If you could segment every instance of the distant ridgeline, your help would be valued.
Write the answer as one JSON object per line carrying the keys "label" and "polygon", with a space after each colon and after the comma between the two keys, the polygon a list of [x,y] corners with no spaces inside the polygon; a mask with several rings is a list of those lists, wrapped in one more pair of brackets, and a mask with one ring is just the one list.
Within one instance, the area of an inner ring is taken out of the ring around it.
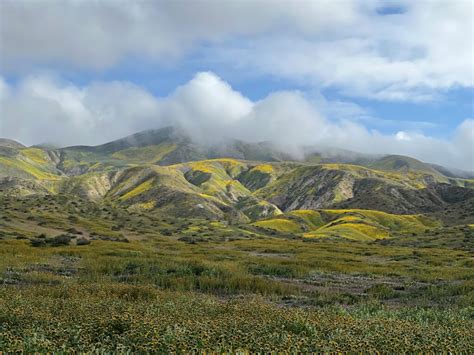
{"label": "distant ridgeline", "polygon": [[316,151],[306,147],[304,157],[297,161],[268,143],[248,143],[233,139],[218,145],[203,145],[194,142],[180,130],[169,127],[157,130],[146,131],[99,146],[78,146],[62,148],[28,147],[7,139],[0,139],[0,195],[10,196],[59,195],[77,197],[99,204],[108,204],[131,211],[191,218],[202,218],[236,224],[248,224],[257,229],[295,234],[307,238],[338,236],[355,239],[376,239],[388,237],[394,232],[406,230],[417,230],[442,223],[474,223],[474,173],[455,171],[402,156],[390,156],[374,157],[341,150]]}

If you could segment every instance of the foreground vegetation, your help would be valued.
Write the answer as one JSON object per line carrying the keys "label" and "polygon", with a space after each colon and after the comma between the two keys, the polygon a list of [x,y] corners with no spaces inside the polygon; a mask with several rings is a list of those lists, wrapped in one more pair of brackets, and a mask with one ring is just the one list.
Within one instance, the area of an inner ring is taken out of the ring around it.
{"label": "foreground vegetation", "polygon": [[0,348],[6,351],[44,352],[49,351],[153,351],[174,352],[207,351],[226,352],[249,351],[388,351],[429,351],[433,352],[472,351],[472,324],[467,311],[417,309],[387,310],[379,305],[365,305],[349,310],[336,307],[310,309],[279,307],[260,297],[243,298],[223,301],[215,297],[186,292],[158,291],[152,287],[115,284],[66,285],[58,286],[40,286],[16,289],[6,288],[1,289],[0,316]]}
{"label": "foreground vegetation", "polygon": [[[307,243],[292,240],[270,239],[243,240],[190,244],[170,238],[157,237],[144,241],[129,242],[93,241],[90,245],[78,246],[42,247],[40,253],[25,240],[2,240],[0,264],[3,285],[0,289],[0,349],[7,351],[176,351],[337,351],[390,351],[394,349],[409,351],[471,351],[473,347],[471,336],[473,329],[471,266],[468,253],[456,251],[444,256],[442,250],[423,250],[427,254],[414,255],[410,248],[402,247],[388,249],[378,244],[362,244],[334,241]],[[423,265],[418,272],[412,268],[417,263]],[[459,260],[453,263],[454,254]]]}
{"label": "foreground vegetation", "polygon": [[[0,349],[7,352],[88,351],[161,351],[165,352],[214,351],[376,351],[473,352],[474,345],[470,336],[474,330],[472,259],[474,229],[468,225],[448,227],[421,217],[394,218],[377,212],[352,211],[298,212],[270,222],[270,226],[232,225],[217,221],[181,219],[142,212],[131,212],[109,205],[100,205],[67,196],[30,198],[1,198],[0,211]],[[282,219],[303,227],[326,223],[324,219],[334,214],[337,221],[354,223],[355,217],[379,228],[395,222],[390,238],[367,240],[349,239],[329,234],[323,238],[275,228]]]}

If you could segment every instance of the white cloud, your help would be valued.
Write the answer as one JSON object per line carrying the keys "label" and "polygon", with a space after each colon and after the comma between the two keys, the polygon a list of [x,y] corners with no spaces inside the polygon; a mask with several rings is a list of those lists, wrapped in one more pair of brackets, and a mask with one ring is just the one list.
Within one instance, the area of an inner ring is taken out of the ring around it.
{"label": "white cloud", "polygon": [[[393,101],[420,101],[436,99],[444,91],[454,87],[473,87],[474,62],[473,42],[473,5],[471,1],[456,0],[452,1],[420,1],[407,4],[405,13],[391,16],[380,16],[373,12],[366,13],[349,24],[353,32],[336,29],[326,36],[305,36],[290,34],[283,36],[261,36],[228,45],[216,46],[216,53],[222,62],[229,63],[240,70],[252,70],[256,73],[264,73],[292,80],[315,87],[332,87],[337,88],[346,95]],[[232,58],[240,58],[237,63],[233,63]]]}
{"label": "white cloud", "polygon": [[118,82],[100,83],[93,83],[83,88],[48,77],[28,77],[13,87],[8,87],[9,95],[0,98],[0,135],[17,139],[28,144],[48,143],[69,144],[92,144],[126,135],[131,132],[145,129],[150,127],[150,120],[157,114],[158,104],[157,99],[145,91],[129,83]]}
{"label": "white cloud", "polygon": [[108,0],[99,1],[75,0],[49,0],[45,2],[34,2],[26,0],[4,0],[0,3],[1,15],[0,47],[5,67],[12,68],[31,63],[64,62],[78,67],[99,69],[109,67],[129,55],[143,55],[156,59],[174,57],[189,49],[195,43],[201,41],[222,41],[234,35],[251,35],[270,31],[280,26],[287,26],[299,32],[319,32],[347,24],[357,15],[358,4],[351,1],[343,1],[343,10],[339,5],[327,0],[306,3],[304,7],[295,2],[281,1],[270,3],[264,0],[247,2],[205,0],[193,2],[149,1],[132,2]]}
{"label": "white cloud", "polygon": [[[251,101],[232,89],[228,84],[212,73],[204,72],[196,75],[191,81],[175,90],[175,92],[162,103],[161,113],[161,117],[170,118],[169,124],[178,124],[186,128],[196,138],[202,141],[206,141],[219,140],[223,132],[231,133],[234,126],[243,118],[251,113],[253,106]],[[214,136],[213,132],[218,132]]]}
{"label": "white cloud", "polygon": [[[2,0],[0,4],[0,54],[2,71],[26,71],[41,64],[99,70],[115,66],[128,57],[142,57],[157,61],[173,62],[188,52],[205,44],[205,53],[209,62],[254,75],[270,74],[280,78],[302,82],[317,88],[334,87],[347,95],[368,97],[376,99],[421,101],[435,98],[444,91],[457,86],[473,87],[473,2],[468,0],[437,1],[433,0],[388,2],[379,0],[259,1],[215,1],[209,0],[189,2],[157,1],[143,1],[135,2],[117,1],[53,0],[38,2],[23,0]],[[402,7],[401,13],[382,16],[377,10],[388,4]]]}
{"label": "white cloud", "polygon": [[463,162],[459,161],[458,165],[473,170],[474,164],[474,119],[467,119],[460,124],[457,128],[454,140],[454,146],[453,151],[461,153]]}
{"label": "white cloud", "polygon": [[[13,86],[9,86],[1,79],[4,94],[0,95],[0,136],[12,138],[27,144],[50,142],[66,145],[77,144],[98,144],[149,128],[156,128],[171,124],[178,124],[198,141],[215,142],[226,137],[238,138],[250,141],[272,141],[282,148],[297,153],[299,146],[316,144],[368,153],[404,154],[427,161],[448,166],[474,170],[473,152],[474,132],[474,120],[467,119],[458,127],[451,140],[438,139],[419,133],[404,131],[389,135],[369,130],[345,114],[338,120],[330,120],[325,116],[333,102],[312,99],[299,92],[292,91],[276,92],[259,101],[254,102],[234,90],[225,82],[215,75],[207,72],[198,74],[189,82],[179,87],[170,96],[158,98],[141,88],[126,82],[99,82],[81,87],[47,77],[30,77]],[[335,102],[335,113],[340,109],[341,102]],[[318,102],[324,102],[323,110],[318,106]]]}
{"label": "white cloud", "polygon": [[400,131],[396,133],[395,138],[399,141],[410,141],[411,139],[411,138],[407,133],[403,131]]}

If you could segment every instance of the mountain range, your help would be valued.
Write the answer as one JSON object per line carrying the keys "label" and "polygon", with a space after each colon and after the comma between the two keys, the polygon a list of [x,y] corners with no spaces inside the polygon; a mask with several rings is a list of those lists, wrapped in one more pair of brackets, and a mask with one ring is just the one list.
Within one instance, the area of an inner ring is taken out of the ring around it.
{"label": "mountain range", "polygon": [[27,147],[8,139],[0,139],[0,195],[21,198],[31,196],[69,196],[72,200],[76,197],[97,204],[107,204],[121,209],[154,215],[164,215],[180,218],[200,218],[234,224],[243,224],[268,231],[287,232],[310,235],[336,235],[349,236],[355,232],[362,239],[368,236],[385,236],[409,224],[421,227],[435,223],[454,224],[474,224],[474,174],[433,165],[405,156],[370,156],[337,149],[318,150],[307,146],[298,159],[268,142],[250,143],[232,139],[218,145],[207,145],[194,142],[187,134],[176,128],[168,127],[142,132],[98,146],[77,146],[58,148],[41,146]]}

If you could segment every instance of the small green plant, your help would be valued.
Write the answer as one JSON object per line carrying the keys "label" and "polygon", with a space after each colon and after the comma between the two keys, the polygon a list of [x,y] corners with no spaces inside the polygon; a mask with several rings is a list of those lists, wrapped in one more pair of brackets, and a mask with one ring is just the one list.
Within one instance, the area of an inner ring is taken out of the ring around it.
{"label": "small green plant", "polygon": [[47,243],[52,246],[62,246],[69,245],[71,241],[72,237],[70,235],[66,234],[62,234],[47,240]]}
{"label": "small green plant", "polygon": [[373,286],[366,290],[367,293],[373,297],[377,298],[378,299],[388,299],[394,297],[395,293],[395,291],[390,287],[384,284],[378,284]]}

